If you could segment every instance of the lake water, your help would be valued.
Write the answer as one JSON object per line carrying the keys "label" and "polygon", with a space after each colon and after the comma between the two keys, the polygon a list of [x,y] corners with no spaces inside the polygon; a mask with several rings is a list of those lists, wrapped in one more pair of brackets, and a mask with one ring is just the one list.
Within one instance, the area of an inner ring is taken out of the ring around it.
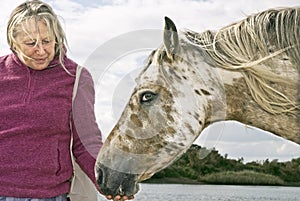
{"label": "lake water", "polygon": [[[300,201],[300,187],[284,187],[262,186],[241,186],[219,185],[191,185],[169,184],[141,184],[141,190],[135,197],[134,201]],[[102,197],[100,200],[101,201],[107,200]]]}

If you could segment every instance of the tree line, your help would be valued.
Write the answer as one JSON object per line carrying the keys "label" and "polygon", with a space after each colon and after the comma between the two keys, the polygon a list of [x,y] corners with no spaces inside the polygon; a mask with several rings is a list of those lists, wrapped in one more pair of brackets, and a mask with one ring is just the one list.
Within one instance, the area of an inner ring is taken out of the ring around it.
{"label": "tree line", "polygon": [[216,150],[208,150],[197,145],[192,145],[184,155],[170,166],[157,173],[145,182],[168,183],[199,183],[222,184],[258,185],[291,185],[300,186],[300,157],[287,162],[280,162],[276,160],[269,161],[268,159],[262,162],[256,161],[244,163],[243,158],[237,160],[233,159],[229,159],[227,153],[223,156]]}

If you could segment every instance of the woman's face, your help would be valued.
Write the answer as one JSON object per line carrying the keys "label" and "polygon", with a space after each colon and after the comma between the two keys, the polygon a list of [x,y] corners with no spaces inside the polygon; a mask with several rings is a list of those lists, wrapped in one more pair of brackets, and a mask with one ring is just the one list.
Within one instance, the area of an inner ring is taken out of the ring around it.
{"label": "woman's face", "polygon": [[23,23],[24,29],[29,31],[25,32],[21,27],[17,32],[16,39],[17,44],[15,44],[18,56],[23,63],[29,67],[35,70],[42,70],[48,67],[49,64],[53,59],[55,55],[55,39],[53,33],[49,33],[49,29],[43,21],[38,21],[36,25],[36,20],[32,19],[27,23]]}

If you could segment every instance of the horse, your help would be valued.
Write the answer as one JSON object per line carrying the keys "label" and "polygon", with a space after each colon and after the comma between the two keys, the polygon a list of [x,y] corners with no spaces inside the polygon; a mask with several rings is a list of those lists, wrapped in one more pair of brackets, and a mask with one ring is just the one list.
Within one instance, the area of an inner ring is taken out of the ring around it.
{"label": "horse", "polygon": [[142,71],[136,79],[136,86],[119,120],[110,133],[103,145],[96,160],[95,170],[97,182],[102,193],[106,195],[114,195],[128,196],[136,194],[139,190],[138,183],[149,178],[154,174],[171,164],[183,154],[200,134],[203,129],[215,122],[233,120],[268,131],[294,142],[300,144],[299,123],[297,118],[299,114],[299,100],[297,100],[297,84],[299,80],[298,73],[300,69],[300,7],[270,9],[247,17],[243,20],[224,27],[217,31],[208,30],[200,33],[187,29],[178,31],[173,21],[166,16],[162,45],[150,54]]}

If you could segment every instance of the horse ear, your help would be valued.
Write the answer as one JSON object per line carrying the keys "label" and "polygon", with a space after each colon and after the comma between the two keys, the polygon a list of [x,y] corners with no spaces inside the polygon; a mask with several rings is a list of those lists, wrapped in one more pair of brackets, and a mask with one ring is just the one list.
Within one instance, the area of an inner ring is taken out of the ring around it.
{"label": "horse ear", "polygon": [[177,30],[175,25],[172,20],[167,17],[165,17],[165,21],[164,36],[164,44],[167,54],[168,57],[173,60],[176,53],[178,49],[179,43]]}

